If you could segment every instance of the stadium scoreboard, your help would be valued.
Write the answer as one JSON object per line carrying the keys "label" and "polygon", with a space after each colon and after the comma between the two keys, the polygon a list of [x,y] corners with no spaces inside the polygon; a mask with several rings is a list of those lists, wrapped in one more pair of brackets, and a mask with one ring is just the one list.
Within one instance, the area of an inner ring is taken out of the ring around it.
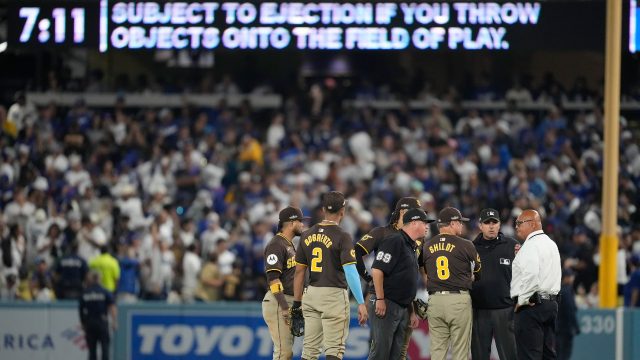
{"label": "stadium scoreboard", "polygon": [[87,47],[105,52],[115,50],[159,50],[163,49],[220,50],[313,50],[346,51],[366,50],[393,51],[405,50],[426,51],[446,50],[451,51],[472,50],[503,51],[513,49],[599,49],[604,47],[604,1],[478,2],[361,2],[293,2],[289,1],[267,2],[231,2],[74,0],[10,0],[8,7],[8,41],[11,48]]}

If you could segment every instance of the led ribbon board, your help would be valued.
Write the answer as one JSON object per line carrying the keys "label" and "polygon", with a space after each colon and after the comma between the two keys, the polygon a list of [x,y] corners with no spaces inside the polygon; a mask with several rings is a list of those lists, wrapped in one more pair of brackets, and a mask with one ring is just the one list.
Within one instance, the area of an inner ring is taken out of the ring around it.
{"label": "led ribbon board", "polygon": [[51,1],[14,0],[9,5],[9,46],[40,47],[84,46],[101,50],[152,50],[156,49],[247,50],[402,51],[461,51],[468,50],[501,51],[513,49],[572,49],[601,48],[604,42],[604,1],[569,2],[292,2],[202,2],[89,0]]}

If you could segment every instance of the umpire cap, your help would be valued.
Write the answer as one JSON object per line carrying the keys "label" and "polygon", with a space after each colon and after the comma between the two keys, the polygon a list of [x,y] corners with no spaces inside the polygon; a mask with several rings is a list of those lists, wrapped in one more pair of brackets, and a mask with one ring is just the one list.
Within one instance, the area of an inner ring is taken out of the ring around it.
{"label": "umpire cap", "polygon": [[413,221],[421,221],[428,224],[429,223],[433,222],[436,220],[428,219],[426,212],[424,210],[417,208],[412,208],[414,209],[410,209],[404,214],[403,219],[403,224],[407,224]]}
{"label": "umpire cap", "polygon": [[289,206],[280,211],[279,216],[279,222],[295,221],[299,220],[300,221],[310,219],[310,217],[305,217],[300,209],[295,207]]}
{"label": "umpire cap", "polygon": [[420,202],[417,198],[413,197],[404,197],[400,199],[399,199],[395,206],[395,211],[398,211],[404,209],[409,209],[418,208],[422,207]]}
{"label": "umpire cap", "polygon": [[347,202],[344,196],[341,192],[335,191],[331,191],[323,195],[322,202],[322,207],[326,209],[329,213],[337,213],[341,209],[346,206]]}
{"label": "umpire cap", "polygon": [[499,217],[499,212],[494,209],[490,208],[486,208],[486,209],[481,210],[479,219],[481,223],[483,223],[489,220],[495,220],[499,222],[501,221]]}
{"label": "umpire cap", "polygon": [[451,207],[447,207],[440,211],[440,212],[438,216],[438,220],[437,220],[439,224],[446,223],[448,223],[452,221],[465,221],[463,222],[469,221],[469,218],[467,218],[463,217],[461,213],[457,208]]}

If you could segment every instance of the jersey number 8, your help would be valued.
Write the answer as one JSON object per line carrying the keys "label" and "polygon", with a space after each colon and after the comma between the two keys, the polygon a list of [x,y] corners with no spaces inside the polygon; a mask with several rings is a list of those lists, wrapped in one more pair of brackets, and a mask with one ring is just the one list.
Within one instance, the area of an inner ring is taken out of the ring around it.
{"label": "jersey number 8", "polygon": [[320,265],[318,264],[322,262],[322,249],[320,248],[314,248],[312,251],[312,255],[314,256],[311,261],[311,269],[309,269],[313,272],[322,272],[322,266],[318,266]]}
{"label": "jersey number 8", "polygon": [[450,277],[450,273],[448,263],[448,258],[445,256],[439,256],[436,260],[437,275],[440,280],[446,280]]}

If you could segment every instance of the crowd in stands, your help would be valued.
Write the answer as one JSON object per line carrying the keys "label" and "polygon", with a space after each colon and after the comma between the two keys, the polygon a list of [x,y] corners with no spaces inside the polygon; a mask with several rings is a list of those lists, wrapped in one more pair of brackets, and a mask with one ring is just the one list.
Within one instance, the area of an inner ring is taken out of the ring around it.
{"label": "crowd in stands", "polygon": [[[63,108],[52,103],[37,109],[23,93],[0,111],[2,129],[0,167],[0,298],[43,301],[76,298],[88,267],[102,272],[104,286],[115,292],[119,301],[157,300],[180,302],[262,299],[265,287],[263,249],[276,232],[277,212],[288,205],[298,206],[316,222],[320,219],[320,194],[331,189],[344,192],[349,198],[348,214],[341,224],[356,240],[374,226],[387,224],[394,202],[402,196],[416,196],[433,218],[444,206],[454,206],[476,221],[469,223],[468,238],[477,232],[477,215],[484,206],[500,209],[504,232],[513,236],[513,222],[523,208],[535,208],[543,215],[545,230],[559,244],[564,267],[574,269],[579,306],[589,307],[597,304],[598,241],[601,230],[601,184],[603,157],[603,112],[596,93],[581,85],[565,92],[557,82],[536,90],[517,85],[501,93],[481,85],[468,95],[458,95],[454,88],[437,95],[428,86],[415,98],[438,100],[510,100],[505,110],[465,109],[459,106],[442,108],[437,100],[427,110],[356,108],[345,104],[331,81],[324,81],[286,98],[281,109],[266,114],[245,104],[235,109],[222,102],[207,108],[128,108],[125,94],[110,108],[91,108],[80,98],[73,107]],[[621,117],[618,214],[618,282],[622,288],[638,265],[640,250],[640,127],[630,118]],[[353,91],[353,99],[378,99],[385,90],[363,85]],[[562,101],[596,99],[594,107],[585,111],[564,111]],[[553,101],[545,111],[522,111],[517,105],[534,98]],[[228,77],[216,91],[238,88]]]}

